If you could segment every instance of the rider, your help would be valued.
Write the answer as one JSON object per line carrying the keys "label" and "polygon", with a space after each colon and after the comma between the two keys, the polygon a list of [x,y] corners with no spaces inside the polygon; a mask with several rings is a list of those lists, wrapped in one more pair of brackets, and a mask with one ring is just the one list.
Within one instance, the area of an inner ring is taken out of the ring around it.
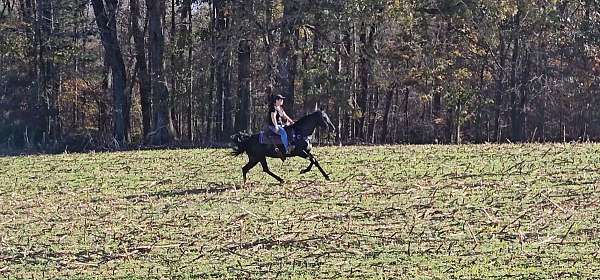
{"label": "rider", "polygon": [[285,98],[284,96],[278,94],[273,96],[270,98],[268,115],[267,118],[267,124],[269,129],[280,136],[287,154],[293,150],[288,148],[288,143],[287,134],[283,126],[282,120],[286,120],[286,125],[290,125],[294,123],[294,122],[285,112],[283,108],[283,102]]}

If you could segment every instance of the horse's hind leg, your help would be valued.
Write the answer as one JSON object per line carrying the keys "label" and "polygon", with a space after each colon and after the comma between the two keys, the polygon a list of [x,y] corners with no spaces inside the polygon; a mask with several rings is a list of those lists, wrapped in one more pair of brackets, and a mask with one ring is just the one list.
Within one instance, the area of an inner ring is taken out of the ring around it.
{"label": "horse's hind leg", "polygon": [[281,183],[285,182],[284,181],[284,180],[270,171],[268,166],[266,158],[262,158],[260,161],[261,165],[262,165],[263,171],[270,175]]}
{"label": "horse's hind leg", "polygon": [[243,183],[246,183],[247,173],[248,173],[250,169],[251,169],[260,161],[253,159],[249,159],[249,162],[245,165],[242,167],[243,177]]}

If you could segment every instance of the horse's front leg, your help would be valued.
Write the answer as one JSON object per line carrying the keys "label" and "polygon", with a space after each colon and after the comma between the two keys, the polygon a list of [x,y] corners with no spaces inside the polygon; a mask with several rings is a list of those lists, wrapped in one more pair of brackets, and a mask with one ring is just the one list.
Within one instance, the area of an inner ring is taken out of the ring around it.
{"label": "horse's front leg", "polygon": [[305,152],[307,151],[303,149],[297,154],[301,157],[306,159],[310,161],[310,164],[306,168],[301,170],[300,173],[301,174],[303,174],[311,170],[311,169],[314,164],[314,163],[313,159],[309,156],[308,152]]}
{"label": "horse's front leg", "polygon": [[300,171],[300,174],[303,174],[311,170],[312,166],[314,165],[314,161],[310,158],[307,159],[311,162],[310,163],[307,168],[304,169]]}
{"label": "horse's front leg", "polygon": [[305,171],[305,172],[310,170],[311,169],[313,164],[317,167],[326,180],[330,181],[331,180],[329,176],[323,169],[320,165],[318,161],[311,153],[307,151],[306,153],[309,157],[309,159],[311,162],[311,164],[307,168]]}

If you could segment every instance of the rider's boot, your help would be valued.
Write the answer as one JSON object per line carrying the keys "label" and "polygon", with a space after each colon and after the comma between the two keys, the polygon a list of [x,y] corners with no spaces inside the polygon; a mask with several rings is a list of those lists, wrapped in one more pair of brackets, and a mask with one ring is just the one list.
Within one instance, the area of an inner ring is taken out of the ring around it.
{"label": "rider's boot", "polygon": [[[282,161],[283,163],[285,160],[285,156],[282,152],[280,147],[278,146],[280,145],[274,145],[275,152],[276,152],[278,156]],[[283,145],[282,148],[285,148]]]}

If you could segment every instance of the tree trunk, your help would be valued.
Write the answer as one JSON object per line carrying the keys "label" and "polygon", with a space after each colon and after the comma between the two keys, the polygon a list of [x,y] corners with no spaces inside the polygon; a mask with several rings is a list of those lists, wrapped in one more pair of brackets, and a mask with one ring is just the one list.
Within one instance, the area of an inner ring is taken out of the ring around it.
{"label": "tree trunk", "polygon": [[[450,142],[452,130],[447,128],[451,125],[452,120],[450,116],[444,114],[443,105],[443,92],[437,89],[440,87],[437,77],[431,76],[431,90],[433,93],[431,105],[431,115],[433,119],[434,127],[434,140],[437,142]],[[436,45],[432,46],[432,50],[436,53],[431,56],[432,65],[435,65],[437,59],[447,59],[451,48],[447,35],[442,37],[442,42],[438,42],[442,46]],[[437,27],[436,33],[446,32],[446,34],[450,34],[452,28],[451,24],[446,22]],[[445,112],[450,112],[451,108],[446,108]],[[437,41],[437,39],[429,38],[428,39]],[[444,129],[444,124],[446,124],[446,129]]]}
{"label": "tree trunk", "polygon": [[[191,0],[184,0],[180,10],[180,17],[179,30],[177,30],[176,18],[175,16],[177,12],[175,6],[177,1],[171,0],[171,32],[170,36],[172,43],[171,45],[176,45],[171,57],[171,84],[172,96],[181,96],[171,104],[175,110],[176,115],[174,117],[177,122],[177,132],[182,139],[185,134],[188,141],[191,141],[191,113],[192,95],[191,91],[192,87],[192,76],[191,57],[192,53],[191,38],[191,26],[192,22],[191,17]],[[188,46],[186,54],[186,46]]]}
{"label": "tree trunk", "polygon": [[373,94],[371,94],[370,111],[370,119],[368,127],[368,134],[370,138],[371,143],[374,144],[377,142],[375,136],[377,128],[378,113],[379,103],[379,97],[380,93],[379,86],[376,86],[376,87]]}
{"label": "tree trunk", "polygon": [[393,88],[387,91],[385,101],[386,99],[384,113],[381,125],[382,127],[382,132],[381,141],[384,143],[388,143],[387,139],[389,128],[388,119],[389,121],[390,112],[392,107],[392,103],[394,95],[397,89]]}
{"label": "tree trunk", "polygon": [[250,131],[251,117],[250,119],[251,99],[251,88],[250,67],[251,51],[250,42],[247,40],[243,40],[239,42],[238,55],[238,87],[239,85],[238,96],[240,101],[240,105],[236,119],[236,130],[243,130]]}
{"label": "tree trunk", "polygon": [[58,108],[56,103],[58,91],[57,72],[57,68],[54,62],[53,55],[54,51],[52,47],[54,45],[51,41],[54,36],[55,25],[54,16],[55,9],[51,0],[40,0],[34,8],[37,13],[37,18],[35,26],[36,40],[38,48],[38,63],[39,67],[37,76],[38,78],[37,86],[38,92],[38,103],[43,109],[43,126],[42,130],[45,135],[45,141],[50,140],[55,143],[60,139],[60,126],[58,118]]}
{"label": "tree trunk", "polygon": [[[476,124],[475,141],[478,143],[484,142],[483,131],[484,118],[483,115],[483,106],[478,105],[476,111],[476,118],[475,120]],[[474,98],[482,98],[484,95],[484,85],[485,71],[487,67],[488,63],[488,58],[489,57],[485,56],[481,65],[481,68],[479,72],[478,87],[478,96]],[[487,117],[487,122],[489,125],[489,117]],[[487,135],[490,131],[485,131]]]}
{"label": "tree trunk", "polygon": [[194,98],[193,91],[194,80],[193,55],[193,45],[191,42],[191,38],[193,30],[192,27],[192,0],[184,0],[183,4],[182,15],[182,20],[187,19],[187,25],[184,32],[186,38],[187,48],[187,75],[186,92],[188,104],[187,105],[187,125],[186,123],[188,140],[191,144],[194,140],[193,130],[193,120],[194,116],[193,103]]}
{"label": "tree trunk", "polygon": [[367,58],[368,46],[368,31],[365,23],[363,22],[360,27],[360,31],[359,38],[361,44],[359,64],[359,68],[360,90],[358,97],[357,104],[359,108],[361,113],[359,119],[357,133],[357,137],[362,141],[366,141],[365,132],[365,121],[367,118],[367,101],[369,89],[370,66],[368,56]]}
{"label": "tree trunk", "polygon": [[151,50],[150,63],[154,99],[157,103],[154,112],[154,127],[149,136],[153,144],[161,145],[171,143],[175,138],[175,134],[171,115],[169,91],[166,86],[166,81],[163,75],[164,66],[163,62],[164,52],[163,20],[162,13],[165,7],[164,0],[146,0],[149,22],[149,42]]}
{"label": "tree trunk", "polygon": [[273,44],[274,39],[271,30],[273,23],[273,0],[266,0],[265,13],[265,26],[263,32],[264,41],[265,45],[266,65],[265,64],[266,72],[266,85],[265,92],[268,97],[272,95],[275,81],[273,75],[274,68],[273,55]]}
{"label": "tree trunk", "polygon": [[227,50],[227,60],[225,66],[225,70],[223,78],[223,131],[221,141],[229,141],[230,134],[233,134],[235,118],[234,109],[234,99],[233,92],[231,88],[231,83],[232,63],[230,50]]}
{"label": "tree trunk", "polygon": [[506,48],[507,48],[504,37],[503,32],[505,30],[501,29],[499,32],[499,57],[498,55],[499,63],[499,67],[497,68],[496,87],[496,92],[494,100],[494,115],[493,119],[494,125],[493,124],[494,134],[494,140],[498,142],[502,141],[501,137],[502,133],[501,120],[502,116],[503,102],[504,86],[505,74]]}
{"label": "tree trunk", "polygon": [[126,102],[125,94],[126,80],[126,76],[124,63],[116,32],[117,32],[116,23],[116,11],[118,7],[118,1],[114,0],[106,0],[106,11],[103,0],[92,0],[92,3],[103,46],[105,51],[105,57],[111,69],[112,74],[113,112],[114,137],[120,147],[126,145],[125,138],[126,129],[124,113],[128,110],[125,110]]}
{"label": "tree trunk", "polygon": [[529,56],[529,51],[526,50],[526,53],[523,60],[525,64],[523,72],[521,76],[519,88],[520,98],[518,106],[519,121],[519,130],[521,133],[521,140],[527,140],[526,137],[524,139],[524,133],[526,136],[527,127],[526,108],[529,96],[529,92],[528,83],[531,77],[531,62]]}
{"label": "tree trunk", "polygon": [[461,128],[461,124],[462,122],[461,117],[462,105],[459,101],[456,107],[455,118],[455,126],[456,140],[456,144],[460,144],[459,145],[462,143]]}
{"label": "tree trunk", "polygon": [[297,27],[300,20],[300,13],[297,0],[284,0],[283,3],[284,6],[283,21],[281,29],[281,36],[279,50],[279,60],[277,81],[278,83],[278,93],[286,97],[287,98],[284,104],[286,112],[293,118],[295,98],[295,82],[297,67],[297,55],[295,51],[298,38]]}
{"label": "tree trunk", "polygon": [[[176,16],[177,12],[175,9],[175,4],[176,0],[171,0],[170,25],[170,33],[168,37],[170,41],[170,46],[176,46],[169,52],[171,53],[170,62],[166,75],[170,74],[170,84],[171,82],[170,93],[171,99],[169,102],[170,111],[172,112],[172,117],[174,124],[174,130],[176,137],[181,136],[182,132],[181,123],[182,125],[181,119],[180,100],[176,97],[180,96],[179,79],[181,70],[183,66],[183,49],[181,46],[181,40],[177,40],[178,36],[178,32],[176,26]],[[185,20],[183,13],[185,13],[185,8],[182,8],[182,21]]]}
{"label": "tree trunk", "polygon": [[217,104],[215,112],[216,114],[217,136],[218,140],[222,141],[226,139],[233,130],[232,113],[229,70],[229,66],[230,56],[227,47],[229,39],[228,29],[230,24],[230,19],[225,10],[225,0],[213,0],[214,27],[215,39],[215,47],[216,87],[216,98]]}
{"label": "tree trunk", "polygon": [[[103,136],[107,134],[109,130],[109,126],[108,107],[106,103],[106,98],[103,96],[95,96],[98,109],[98,114],[97,118],[98,122],[98,128],[99,134]],[[102,79],[101,88],[101,92],[107,92],[110,87],[109,85],[111,82],[110,73],[111,75],[110,67],[107,60],[104,58],[103,63]]]}
{"label": "tree trunk", "polygon": [[145,35],[140,27],[139,20],[140,13],[139,0],[130,0],[130,4],[131,30],[134,42],[137,76],[139,80],[139,84],[140,102],[142,114],[142,127],[143,139],[146,139],[151,130],[152,109],[151,94],[151,83],[148,71],[145,41],[144,39]]}
{"label": "tree trunk", "polygon": [[404,128],[403,132],[404,136],[404,141],[409,142],[410,142],[410,139],[407,138],[410,137],[408,132],[410,123],[409,120],[409,93],[410,93],[408,89],[405,89],[404,104]]}
{"label": "tree trunk", "polygon": [[510,90],[511,94],[511,139],[513,142],[517,142],[521,141],[521,131],[522,125],[519,111],[518,95],[520,91],[521,84],[518,78],[520,69],[519,65],[520,57],[520,23],[521,7],[517,7],[519,9],[513,19],[513,51],[512,55],[510,84],[511,86]]}
{"label": "tree trunk", "polygon": [[[21,4],[22,19],[25,24],[25,32],[28,42],[27,48],[25,51],[26,55],[30,60],[30,67],[28,70],[28,74],[32,80],[32,88],[31,90],[33,97],[30,103],[30,107],[36,107],[40,108],[41,106],[40,74],[40,60],[38,54],[40,44],[38,38],[39,34],[38,21],[37,22],[34,6],[34,0],[24,0]],[[45,132],[44,120],[43,116],[39,116],[32,124],[32,129],[29,137],[34,141],[39,143],[42,136]]]}

